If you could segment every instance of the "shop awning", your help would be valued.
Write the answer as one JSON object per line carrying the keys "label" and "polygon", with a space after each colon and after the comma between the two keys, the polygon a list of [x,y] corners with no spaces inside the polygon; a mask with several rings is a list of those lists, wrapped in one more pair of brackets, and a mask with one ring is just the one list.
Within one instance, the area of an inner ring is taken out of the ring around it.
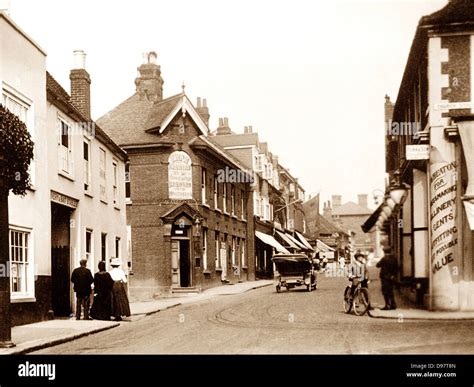
{"label": "shop awning", "polygon": [[323,242],[318,239],[316,242],[317,242],[317,247],[319,251],[324,252],[334,251],[336,250],[328,246]]}
{"label": "shop awning", "polygon": [[290,238],[291,241],[296,244],[299,248],[304,250],[308,250],[308,248],[302,243],[296,239],[296,238],[289,234],[286,234],[288,238]]}
{"label": "shop awning", "polygon": [[283,239],[290,248],[295,248],[293,249],[301,250],[301,247],[299,246],[291,240],[287,234],[277,231],[276,231],[279,236]]}
{"label": "shop awning", "polygon": [[281,245],[273,236],[257,231],[255,231],[255,233],[256,237],[260,239],[262,242],[275,248],[279,253],[290,254],[290,252]]}
{"label": "shop awning", "polygon": [[305,245],[308,250],[314,251],[313,247],[310,244],[303,235],[296,231],[295,232],[295,233],[300,240],[303,245]]}

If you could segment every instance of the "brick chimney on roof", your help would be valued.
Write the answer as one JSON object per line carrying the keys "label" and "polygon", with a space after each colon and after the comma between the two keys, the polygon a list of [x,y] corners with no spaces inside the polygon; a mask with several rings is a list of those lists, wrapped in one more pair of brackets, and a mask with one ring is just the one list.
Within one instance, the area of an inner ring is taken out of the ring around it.
{"label": "brick chimney on roof", "polygon": [[226,117],[222,118],[219,118],[219,125],[217,129],[217,133],[215,134],[220,135],[230,134],[232,133],[230,127],[229,128],[228,118]]}
{"label": "brick chimney on roof", "polygon": [[332,195],[332,200],[333,208],[340,207],[342,204],[342,196],[340,195]]}
{"label": "brick chimney on roof", "polygon": [[85,51],[79,50],[74,50],[74,68],[70,71],[71,91],[71,102],[81,113],[86,119],[91,119],[90,85],[91,81],[89,73],[85,70],[86,56]]}
{"label": "brick chimney on roof", "polygon": [[207,106],[207,100],[203,98],[201,101],[201,97],[197,97],[197,105],[196,110],[203,121],[205,122],[206,126],[209,126],[209,121],[210,117],[209,110]]}
{"label": "brick chimney on roof", "polygon": [[138,68],[139,76],[135,79],[136,91],[142,100],[147,100],[151,102],[160,102],[163,98],[163,87],[164,81],[161,75],[161,67],[156,62],[157,56],[156,52],[152,51],[151,52],[143,53],[143,63]]}
{"label": "brick chimney on roof", "polygon": [[331,220],[332,216],[332,211],[331,202],[329,201],[325,202],[324,201],[323,211],[323,215],[326,219]]}
{"label": "brick chimney on roof", "polygon": [[358,194],[358,204],[363,207],[368,207],[368,195],[366,194]]}

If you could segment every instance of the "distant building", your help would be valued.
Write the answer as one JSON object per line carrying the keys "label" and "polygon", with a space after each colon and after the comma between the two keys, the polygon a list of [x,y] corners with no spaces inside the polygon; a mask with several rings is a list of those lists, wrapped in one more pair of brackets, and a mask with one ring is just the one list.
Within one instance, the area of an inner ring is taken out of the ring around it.
{"label": "distant building", "polygon": [[[253,175],[254,181],[251,186],[253,199],[255,238],[255,272],[257,278],[273,278],[273,264],[271,260],[273,254],[277,252],[281,253],[310,251],[312,247],[304,245],[304,241],[305,221],[302,206],[304,199],[304,190],[295,178],[283,167],[278,163],[278,157],[270,152],[266,142],[260,142],[258,135],[251,126],[244,127],[244,133],[235,133],[230,129],[227,118],[223,118],[214,134],[210,139],[221,146],[231,155],[237,158]],[[297,239],[299,233],[302,239]]]}
{"label": "distant building", "polygon": [[368,195],[364,194],[358,194],[358,204],[351,201],[342,204],[342,195],[332,195],[332,205],[330,201],[324,203],[323,212],[323,216],[329,220],[346,233],[352,236],[352,246],[354,250],[360,250],[367,254],[375,252],[375,232],[365,233],[362,231],[361,227],[373,211],[368,208]]}

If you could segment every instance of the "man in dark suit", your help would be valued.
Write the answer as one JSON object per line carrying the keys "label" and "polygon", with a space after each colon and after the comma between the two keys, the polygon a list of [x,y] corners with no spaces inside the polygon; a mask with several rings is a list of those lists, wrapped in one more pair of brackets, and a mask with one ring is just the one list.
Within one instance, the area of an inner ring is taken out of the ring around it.
{"label": "man in dark suit", "polygon": [[93,278],[92,274],[90,270],[86,268],[87,260],[83,259],[79,261],[81,266],[73,270],[71,277],[71,281],[74,285],[74,291],[76,294],[76,320],[80,320],[81,314],[81,307],[85,308],[84,309],[84,319],[88,320],[89,318],[90,298],[91,294],[91,286],[93,282]]}
{"label": "man in dark suit", "polygon": [[396,282],[396,278],[398,271],[398,266],[394,256],[391,253],[391,248],[385,245],[383,249],[385,256],[377,263],[376,267],[380,268],[380,276],[382,288],[382,292],[385,300],[385,305],[381,310],[392,310],[396,309],[396,304],[394,294],[394,286]]}

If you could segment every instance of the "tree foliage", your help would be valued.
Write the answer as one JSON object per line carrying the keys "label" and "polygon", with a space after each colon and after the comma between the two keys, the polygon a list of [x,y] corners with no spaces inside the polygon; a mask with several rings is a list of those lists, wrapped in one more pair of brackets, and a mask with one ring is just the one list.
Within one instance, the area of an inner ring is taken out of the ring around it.
{"label": "tree foliage", "polygon": [[25,195],[26,191],[30,186],[30,177],[28,171],[29,165],[33,157],[34,144],[25,124],[14,114],[0,104],[0,182],[15,194],[20,195]]}

